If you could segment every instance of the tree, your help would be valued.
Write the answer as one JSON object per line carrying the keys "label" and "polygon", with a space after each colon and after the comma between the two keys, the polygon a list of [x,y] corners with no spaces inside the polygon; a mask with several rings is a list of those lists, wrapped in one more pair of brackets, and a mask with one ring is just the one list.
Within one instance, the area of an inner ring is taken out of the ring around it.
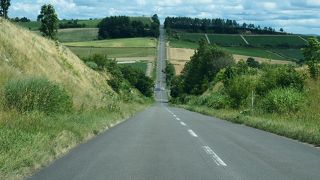
{"label": "tree", "polygon": [[308,41],[308,46],[302,49],[305,59],[304,61],[308,64],[310,74],[313,79],[317,79],[319,75],[319,68],[318,64],[320,61],[320,43],[317,38],[310,38]]}
{"label": "tree", "polygon": [[234,63],[234,59],[231,55],[220,48],[216,46],[211,46],[207,44],[205,40],[201,40],[199,47],[194,55],[191,59],[185,66],[179,78],[172,80],[172,96],[175,97],[179,96],[183,94],[190,94],[197,95],[201,94],[207,90],[209,83],[213,81],[217,73],[222,69]]}
{"label": "tree", "polygon": [[6,20],[8,17],[8,10],[10,6],[11,5],[10,0],[0,0],[0,16],[4,17]]}
{"label": "tree", "polygon": [[43,35],[44,36],[53,39],[55,39],[57,33],[58,25],[58,19],[57,15],[53,6],[49,4],[47,6],[46,4],[41,7],[41,11],[39,16],[38,17],[38,21],[42,22],[41,23],[40,31]]}
{"label": "tree", "polygon": [[283,34],[284,30],[283,28],[282,28],[280,28],[280,32],[282,32]]}

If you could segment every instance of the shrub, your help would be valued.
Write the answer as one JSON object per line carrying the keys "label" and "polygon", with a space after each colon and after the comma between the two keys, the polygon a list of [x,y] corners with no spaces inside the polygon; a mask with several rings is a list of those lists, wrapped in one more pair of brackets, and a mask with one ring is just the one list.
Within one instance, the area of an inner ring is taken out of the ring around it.
{"label": "shrub", "polygon": [[100,68],[98,66],[95,62],[89,61],[85,63],[87,66],[94,70],[98,70]]}
{"label": "shrub", "polygon": [[70,111],[72,108],[72,99],[67,93],[65,89],[56,84],[51,82],[44,78],[28,78],[24,79],[12,80],[7,83],[4,89],[4,104],[6,108],[11,109],[15,109],[20,112],[39,111],[47,113],[51,113],[60,112],[60,113]]}
{"label": "shrub", "polygon": [[294,67],[290,66],[278,66],[274,67],[270,66],[271,67],[265,67],[264,71],[257,86],[257,92],[258,94],[263,96],[273,89],[278,88],[284,88],[291,87],[296,89],[302,91],[304,87],[304,77],[295,70]]}
{"label": "shrub", "polygon": [[231,102],[231,107],[235,108],[239,108],[248,97],[254,89],[255,85],[255,81],[252,77],[248,76],[239,76],[231,79],[226,83],[224,84],[226,92],[230,98]]}
{"label": "shrub", "polygon": [[268,93],[266,97],[264,99],[262,103],[262,107],[266,112],[273,113],[290,113],[299,111],[304,105],[305,101],[302,93],[296,89],[292,88],[277,88]]}
{"label": "shrub", "polygon": [[216,109],[221,109],[226,108],[230,105],[230,101],[229,97],[220,93],[215,93],[208,96],[207,95],[206,102],[206,106]]}
{"label": "shrub", "polygon": [[260,63],[253,58],[251,57],[249,57],[246,62],[249,67],[254,68],[260,68]]}

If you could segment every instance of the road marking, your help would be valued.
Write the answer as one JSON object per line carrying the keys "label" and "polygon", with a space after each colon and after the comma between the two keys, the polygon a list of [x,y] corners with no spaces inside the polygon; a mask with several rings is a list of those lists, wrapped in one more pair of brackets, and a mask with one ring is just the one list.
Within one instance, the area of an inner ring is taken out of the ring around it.
{"label": "road marking", "polygon": [[176,118],[177,122],[178,121],[182,120],[180,118]]}
{"label": "road marking", "polygon": [[184,122],[180,122],[180,123],[182,126],[186,126],[186,124]]}
{"label": "road marking", "polygon": [[174,117],[178,117],[174,114],[173,115]]}
{"label": "road marking", "polygon": [[227,165],[214,151],[208,146],[202,146],[204,150],[207,154],[211,156],[211,157],[215,162],[218,166],[227,166]]}
{"label": "road marking", "polygon": [[190,135],[194,137],[198,137],[198,136],[195,132],[190,129],[188,131]]}

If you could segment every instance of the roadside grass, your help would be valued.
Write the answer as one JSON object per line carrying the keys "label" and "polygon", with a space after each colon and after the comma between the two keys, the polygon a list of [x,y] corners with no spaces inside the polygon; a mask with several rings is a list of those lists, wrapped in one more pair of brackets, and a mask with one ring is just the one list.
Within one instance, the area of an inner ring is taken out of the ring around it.
{"label": "roadside grass", "polygon": [[216,117],[221,119],[230,121],[236,123],[243,124],[248,126],[266,131],[300,141],[315,145],[316,146],[320,146],[320,113],[319,109],[320,99],[320,80],[316,81],[309,79],[306,82],[306,97],[308,105],[296,113],[278,114],[277,113],[271,114],[260,112],[258,109],[253,112],[247,112],[239,110],[231,109],[215,109],[204,106],[186,105],[177,105],[180,107],[207,115]]}
{"label": "roadside grass", "polygon": [[86,41],[90,41],[97,40],[98,38],[98,29],[96,28],[74,28],[70,29],[60,29],[58,32],[57,37],[60,42],[75,42]]}
{"label": "roadside grass", "polygon": [[111,58],[133,57],[146,57],[155,56],[155,53],[156,49],[154,48],[136,48],[132,47],[118,48],[105,48],[85,47],[71,47],[69,46],[68,48],[79,57],[82,58],[89,57],[94,54],[98,54],[105,55]]}
{"label": "roadside grass", "polygon": [[76,112],[68,114],[58,114],[50,116],[39,112],[34,112],[22,114],[12,111],[0,111],[0,179],[21,179],[38,169],[49,164],[48,163],[66,153],[72,148],[74,148],[77,144],[82,143],[116,124],[121,121],[128,118],[137,112],[146,108],[150,104],[124,104],[119,104],[120,109],[116,111],[111,111],[107,109],[98,109],[81,112]]}
{"label": "roadside grass", "polygon": [[147,69],[148,63],[146,62],[136,62],[134,63],[129,63],[117,64],[121,67],[126,67],[128,66],[143,72],[145,73]]}
{"label": "roadside grass", "polygon": [[92,47],[156,47],[156,40],[153,38],[122,38],[120,39],[112,39],[96,41],[88,41],[80,42],[64,43],[64,45],[69,46],[78,46],[83,47],[81,46]]}

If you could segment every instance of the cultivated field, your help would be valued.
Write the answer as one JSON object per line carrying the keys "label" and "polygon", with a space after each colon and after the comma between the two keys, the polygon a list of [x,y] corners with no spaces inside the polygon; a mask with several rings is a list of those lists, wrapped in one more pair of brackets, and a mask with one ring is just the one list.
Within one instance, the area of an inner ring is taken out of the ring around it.
{"label": "cultivated field", "polygon": [[98,28],[71,28],[69,29],[60,29],[57,36],[59,41],[62,42],[73,42],[86,41],[90,41],[97,40],[98,38]]}
{"label": "cultivated field", "polygon": [[137,47],[135,48],[142,47],[149,47],[153,48],[156,47],[156,39],[152,38],[123,38],[121,39],[112,39],[108,40],[92,41],[77,42],[69,43],[65,43],[63,44],[67,46],[78,47],[111,47],[115,48],[132,47]]}
{"label": "cultivated field", "polygon": [[[305,36],[291,35],[245,35],[243,36],[249,44],[248,45],[240,35],[226,34],[207,34],[209,40],[212,44],[216,44],[224,48],[231,53],[239,55],[276,60],[292,61],[296,62],[303,58],[303,56],[300,49],[307,44],[306,39],[309,38]],[[198,48],[198,42],[202,39],[206,39],[204,33],[181,33],[181,32],[172,37],[169,38],[170,46],[174,48],[187,48],[194,49]]]}
{"label": "cultivated field", "polygon": [[125,38],[123,39],[116,39],[108,40],[94,41],[78,42],[64,43],[67,47],[77,55],[82,58],[90,56],[94,54],[100,54],[105,55],[111,58],[131,58],[131,60],[154,60],[155,55],[156,51],[156,39],[152,38]]}

